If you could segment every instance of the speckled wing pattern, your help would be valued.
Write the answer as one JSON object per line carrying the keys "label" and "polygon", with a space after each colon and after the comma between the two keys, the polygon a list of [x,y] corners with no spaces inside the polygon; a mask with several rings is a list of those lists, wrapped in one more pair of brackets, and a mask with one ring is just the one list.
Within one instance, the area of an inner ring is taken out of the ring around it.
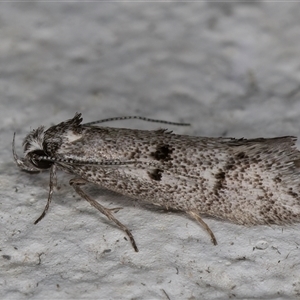
{"label": "speckled wing pattern", "polygon": [[[108,189],[170,209],[176,209],[184,211],[194,211],[198,213],[212,216],[245,225],[274,223],[279,224],[290,223],[300,219],[300,182],[299,178],[300,170],[300,153],[295,147],[296,138],[289,136],[276,138],[242,139],[197,137],[174,134],[165,130],[148,131],[119,128],[84,126],[75,118],[71,121],[62,123],[47,130],[44,137],[44,146],[46,151],[50,156],[71,161],[57,164],[89,182],[102,186]],[[119,166],[99,166],[91,164],[75,164],[71,162],[81,160],[91,162],[101,160],[135,161],[135,163]],[[61,141],[57,144],[53,143],[53,138],[61,136]]]}
{"label": "speckled wing pattern", "polygon": [[[82,124],[81,114],[75,114],[74,118],[51,127],[47,130],[42,126],[30,132],[23,141],[25,158],[19,158],[15,152],[14,139],[12,147],[15,162],[21,169],[31,172],[50,169],[50,179],[48,201],[42,214],[35,222],[35,224],[44,218],[50,205],[56,181],[56,167],[75,175],[70,184],[76,192],[127,234],[135,251],[138,251],[134,238],[128,228],[115,218],[113,209],[106,208],[85,193],[80,187],[87,183],[92,183],[134,198],[142,200],[165,208],[183,211],[200,223],[210,235],[213,243],[217,245],[217,240],[208,225],[202,220],[201,215],[207,215],[245,225],[270,224],[288,224],[300,220],[300,153],[295,146],[296,138],[291,136],[273,138],[243,139],[198,137],[183,135],[177,135],[162,129],[151,131],[92,126],[103,121]],[[124,117],[128,118],[142,118],[140,117]]]}

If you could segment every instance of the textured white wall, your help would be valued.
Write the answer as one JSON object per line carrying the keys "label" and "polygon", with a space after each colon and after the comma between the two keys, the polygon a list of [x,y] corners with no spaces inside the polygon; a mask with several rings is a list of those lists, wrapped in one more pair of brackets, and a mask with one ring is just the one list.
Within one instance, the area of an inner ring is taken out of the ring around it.
{"label": "textured white wall", "polygon": [[[300,117],[300,38],[300,7],[298,3],[265,3],[258,1],[254,3],[53,3],[0,3],[0,120],[1,124],[0,163],[0,298],[5,299],[77,299],[81,298],[116,299],[205,299],[247,298],[294,299],[300,295],[300,275],[299,224],[292,226],[261,226],[248,228],[212,219],[205,219],[218,238],[219,246],[213,246],[206,232],[197,224],[182,214],[165,212],[95,187],[88,189],[94,198],[107,207],[123,206],[116,216],[133,231],[140,253],[135,253],[123,233],[76,195],[68,185],[69,176],[59,172],[60,190],[56,191],[49,213],[38,225],[32,225],[46,204],[49,174],[27,174],[18,170],[12,160],[11,147],[12,134],[16,131],[17,150],[21,155],[21,142],[28,131],[42,124],[48,126],[72,117],[76,111],[82,112],[86,121],[116,116],[137,114],[154,118],[192,122],[192,128],[169,128],[178,133],[211,136],[255,137],[262,136],[299,135]],[[127,121],[108,125],[154,129],[158,126],[140,122]]]}

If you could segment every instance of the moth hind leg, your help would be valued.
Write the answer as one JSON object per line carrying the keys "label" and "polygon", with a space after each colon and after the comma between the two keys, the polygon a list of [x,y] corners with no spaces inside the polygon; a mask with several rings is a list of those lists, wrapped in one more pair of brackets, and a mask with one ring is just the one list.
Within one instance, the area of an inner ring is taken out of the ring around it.
{"label": "moth hind leg", "polygon": [[110,209],[106,208],[93,199],[82,190],[80,186],[86,184],[85,180],[81,178],[74,178],[70,180],[70,184],[78,194],[103,214],[110,220],[114,222],[117,226],[127,234],[135,251],[138,252],[138,248],[137,247],[133,236],[127,227],[117,220],[112,213],[112,211],[117,211],[121,209],[120,207]]}
{"label": "moth hind leg", "polygon": [[209,227],[196,212],[192,211],[188,211],[187,214],[188,214],[199,223],[200,223],[200,224],[209,234],[211,238],[213,244],[216,245],[217,245],[217,241],[215,237],[213,232],[212,231]]}

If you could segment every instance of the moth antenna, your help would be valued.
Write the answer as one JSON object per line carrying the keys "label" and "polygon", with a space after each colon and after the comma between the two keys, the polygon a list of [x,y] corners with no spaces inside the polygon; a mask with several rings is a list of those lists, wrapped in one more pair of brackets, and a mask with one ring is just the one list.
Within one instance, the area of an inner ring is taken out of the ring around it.
{"label": "moth antenna", "polygon": [[126,116],[122,117],[117,117],[109,118],[91,122],[85,123],[81,125],[88,126],[89,126],[101,123],[115,121],[133,119],[137,119],[148,122],[152,122],[166,124],[178,126],[190,126],[190,123],[171,122],[169,121],[160,120],[137,116]]}
{"label": "moth antenna", "polygon": [[19,158],[17,154],[16,155],[15,146],[15,137],[16,133],[14,131],[12,146],[13,157],[15,162],[19,168],[25,171],[32,172],[40,172],[40,169],[28,165],[26,160],[23,158]]}
{"label": "moth antenna", "polygon": [[122,165],[126,165],[136,163],[139,161],[128,160],[130,161],[107,160],[98,161],[90,160],[77,160],[60,158],[56,158],[44,156],[40,156],[40,157],[35,158],[40,161],[45,160],[43,161],[48,161],[56,163],[65,163],[79,165],[98,165],[103,166]]}

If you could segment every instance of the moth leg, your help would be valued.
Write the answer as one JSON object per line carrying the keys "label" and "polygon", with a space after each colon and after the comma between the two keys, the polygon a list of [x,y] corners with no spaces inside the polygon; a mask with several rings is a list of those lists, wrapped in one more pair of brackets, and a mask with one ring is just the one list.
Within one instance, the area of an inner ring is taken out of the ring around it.
{"label": "moth leg", "polygon": [[213,232],[212,231],[209,227],[196,212],[192,211],[188,211],[187,213],[199,223],[200,223],[205,230],[210,234],[211,238],[212,241],[214,245],[217,245],[217,241],[215,237]]}
{"label": "moth leg", "polygon": [[41,213],[40,217],[33,223],[36,224],[44,218],[49,208],[51,202],[54,189],[54,185],[55,187],[57,183],[56,172],[56,168],[55,164],[53,164],[50,169],[50,174],[49,191],[47,203],[42,214]]}
{"label": "moth leg", "polygon": [[117,226],[127,234],[135,251],[138,252],[138,248],[137,247],[133,236],[126,226],[116,219],[111,212],[112,211],[118,210],[121,208],[116,208],[110,209],[106,208],[90,197],[81,189],[80,185],[83,185],[87,182],[83,179],[79,178],[74,178],[70,180],[70,184],[78,194],[103,214],[110,220],[114,222]]}

